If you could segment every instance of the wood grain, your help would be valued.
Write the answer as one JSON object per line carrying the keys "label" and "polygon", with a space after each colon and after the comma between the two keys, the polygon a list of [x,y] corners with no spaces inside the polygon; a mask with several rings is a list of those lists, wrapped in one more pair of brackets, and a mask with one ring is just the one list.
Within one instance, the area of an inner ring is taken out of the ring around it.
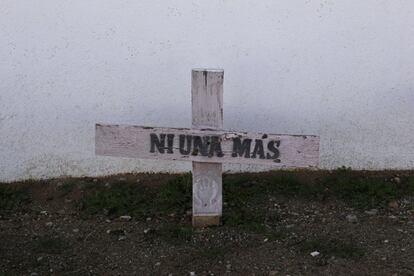
{"label": "wood grain", "polygon": [[[96,124],[96,155],[138,158],[204,162],[211,163],[232,163],[247,164],[270,165],[274,167],[289,168],[310,168],[318,166],[319,154],[319,137],[311,135],[283,135],[263,133],[241,132],[218,130],[152,127],[121,125],[110,125]],[[221,140],[221,147],[224,156],[220,157],[216,155],[212,156],[201,156],[199,152],[197,155],[189,154],[180,154],[178,138],[180,134],[198,136],[218,136]],[[265,146],[270,141],[281,141],[278,149],[280,153],[279,163],[272,159],[248,158],[238,155],[233,158],[233,138],[237,137],[242,139],[253,139],[250,154],[251,156],[253,152],[254,139],[262,140]],[[163,134],[174,134],[173,153],[166,153],[162,154],[157,151],[150,153],[150,133],[158,135]]]}
{"label": "wood grain", "polygon": [[[216,225],[220,222],[220,218],[222,214],[222,162],[216,163],[209,162],[203,163],[195,159],[192,164],[193,186],[193,225],[196,227],[203,227],[206,225]],[[216,129],[223,129],[223,84],[224,72],[221,70],[211,70],[201,69],[199,70],[192,70],[192,128],[197,129],[207,128]]]}

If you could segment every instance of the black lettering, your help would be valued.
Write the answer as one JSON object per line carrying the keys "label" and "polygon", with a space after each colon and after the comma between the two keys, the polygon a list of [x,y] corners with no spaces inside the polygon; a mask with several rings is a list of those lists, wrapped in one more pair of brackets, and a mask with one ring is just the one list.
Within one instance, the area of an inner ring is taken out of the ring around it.
{"label": "black lettering", "polygon": [[256,158],[257,153],[258,154],[260,159],[265,159],[265,157],[263,145],[263,141],[259,139],[255,139],[255,146],[252,154],[252,158]]}
{"label": "black lettering", "polygon": [[233,138],[233,148],[232,157],[243,156],[243,153],[245,158],[250,158],[250,151],[252,139],[244,139],[242,144],[240,137],[239,139],[237,136],[237,138]]}
{"label": "black lettering", "polygon": [[[278,140],[276,141],[270,141],[267,146],[269,151],[273,153],[273,155],[272,155],[269,153],[267,153],[267,159],[275,159],[279,157],[280,156],[280,152],[279,152],[278,148],[280,145],[280,141]],[[276,143],[276,148],[275,146]]]}
{"label": "black lettering", "polygon": [[155,148],[156,146],[159,152],[160,153],[164,153],[165,143],[165,134],[160,134],[160,139],[158,139],[158,137],[155,133],[151,133],[150,136],[150,144],[151,144],[150,148],[150,152],[153,153],[155,152]]}
{"label": "black lettering", "polygon": [[209,153],[209,157],[215,156],[214,155],[215,151],[217,156],[218,157],[223,157],[224,155],[222,151],[220,139],[218,136],[212,136],[211,139],[210,149]]}
{"label": "black lettering", "polygon": [[167,134],[167,142],[168,146],[167,149],[167,153],[172,154],[173,154],[173,148],[174,134]]}
{"label": "black lettering", "polygon": [[210,137],[208,136],[202,136],[204,137],[198,136],[193,136],[193,146],[192,155],[198,155],[199,152],[202,156],[208,156],[208,146],[210,143]]}
{"label": "black lettering", "polygon": [[[189,155],[191,151],[192,137],[191,135],[179,135],[179,149],[181,154],[185,155]],[[187,148],[186,150],[184,149],[185,143],[186,140],[187,142]]]}

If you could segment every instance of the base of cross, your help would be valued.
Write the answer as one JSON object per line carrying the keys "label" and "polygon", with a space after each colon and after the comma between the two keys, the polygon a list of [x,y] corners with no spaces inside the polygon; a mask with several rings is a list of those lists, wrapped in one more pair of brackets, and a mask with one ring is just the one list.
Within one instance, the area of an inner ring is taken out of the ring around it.
{"label": "base of cross", "polygon": [[192,223],[193,227],[200,228],[202,228],[210,226],[215,226],[220,225],[221,220],[221,216],[215,215],[194,215],[192,218]]}

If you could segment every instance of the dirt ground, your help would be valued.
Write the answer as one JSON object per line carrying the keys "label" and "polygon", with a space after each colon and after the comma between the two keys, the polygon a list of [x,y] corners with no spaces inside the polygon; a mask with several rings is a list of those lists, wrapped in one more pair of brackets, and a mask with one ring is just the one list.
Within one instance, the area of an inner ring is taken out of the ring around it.
{"label": "dirt ground", "polygon": [[301,172],[282,172],[224,175],[224,212],[221,226],[202,229],[191,229],[191,175],[142,174],[136,175],[120,175],[102,178],[71,178],[0,184],[0,275],[391,275],[414,275],[414,172],[356,172],[345,169],[335,171]]}

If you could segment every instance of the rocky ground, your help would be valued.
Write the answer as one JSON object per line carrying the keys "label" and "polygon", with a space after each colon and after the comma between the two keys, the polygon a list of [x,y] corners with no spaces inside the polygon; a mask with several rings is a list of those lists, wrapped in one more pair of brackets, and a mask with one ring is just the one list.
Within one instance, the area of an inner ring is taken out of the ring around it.
{"label": "rocky ground", "polygon": [[191,229],[191,175],[166,175],[162,174],[120,175],[103,178],[75,178],[0,184],[0,275],[335,275],[414,275],[414,172],[355,172],[345,169],[335,171],[311,172],[284,172],[224,175],[224,210],[222,226],[203,229]]}

